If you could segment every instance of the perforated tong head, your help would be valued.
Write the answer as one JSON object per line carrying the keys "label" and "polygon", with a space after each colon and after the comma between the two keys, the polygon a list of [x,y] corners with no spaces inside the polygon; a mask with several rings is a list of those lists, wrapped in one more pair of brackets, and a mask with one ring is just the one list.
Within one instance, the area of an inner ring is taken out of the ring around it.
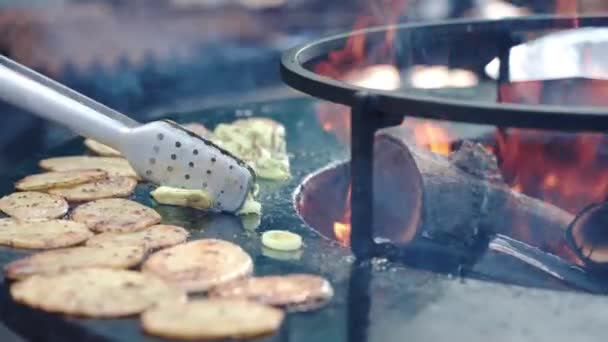
{"label": "perforated tong head", "polygon": [[236,212],[242,207],[255,182],[255,172],[241,160],[208,140],[201,137],[170,121],[158,121],[142,124],[138,122],[5,57],[0,56],[0,99],[46,119],[64,125],[80,135],[94,139],[121,152],[129,162],[141,178],[156,184],[179,188],[204,190],[213,200],[215,211]]}

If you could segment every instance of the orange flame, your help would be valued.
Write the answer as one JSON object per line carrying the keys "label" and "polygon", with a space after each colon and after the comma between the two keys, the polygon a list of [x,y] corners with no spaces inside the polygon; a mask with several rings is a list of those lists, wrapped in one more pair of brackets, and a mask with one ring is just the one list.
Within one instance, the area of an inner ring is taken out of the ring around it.
{"label": "orange flame", "polygon": [[599,160],[599,147],[606,142],[601,134],[572,134],[512,129],[497,135],[498,156],[501,160],[501,169],[507,180],[512,184],[514,189],[519,190],[527,194],[542,199],[575,214],[588,204],[603,200],[608,191],[608,173]]}
{"label": "orange flame", "polygon": [[427,148],[431,151],[443,155],[448,155],[451,151],[450,137],[446,129],[430,121],[424,121],[413,125],[415,141],[417,145]]}
{"label": "orange flame", "polygon": [[[324,61],[319,62],[314,68],[317,74],[330,78],[347,82],[355,85],[374,89],[393,90],[400,87],[400,74],[395,65],[394,60],[393,45],[396,32],[392,30],[388,30],[381,45],[374,52],[374,61],[368,60],[369,54],[365,47],[368,42],[368,36],[364,34],[353,34],[346,42],[343,48],[329,53]],[[383,0],[364,3],[368,7],[366,13],[357,19],[353,27],[355,31],[374,26],[396,24],[407,6],[409,0]],[[350,140],[350,115],[348,107],[326,103],[321,103],[318,107],[318,116],[325,130],[334,133],[342,143],[348,144]]]}
{"label": "orange flame", "polygon": [[350,244],[350,239],[351,225],[350,223],[336,222],[334,224],[334,233],[337,240],[344,246],[349,246]]}
{"label": "orange flame", "polygon": [[346,197],[345,202],[345,208],[346,208],[344,216],[341,221],[335,222],[333,226],[334,234],[337,240],[344,246],[350,246],[351,220],[351,208],[350,203],[352,190],[352,186],[349,186]]}

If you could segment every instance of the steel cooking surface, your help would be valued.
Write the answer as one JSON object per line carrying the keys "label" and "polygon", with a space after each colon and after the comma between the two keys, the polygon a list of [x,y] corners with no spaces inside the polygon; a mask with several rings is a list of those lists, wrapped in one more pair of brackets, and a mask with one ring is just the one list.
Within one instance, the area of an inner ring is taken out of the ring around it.
{"label": "steel cooking surface", "polygon": [[[261,341],[400,341],[406,336],[415,341],[448,339],[484,341],[491,337],[493,341],[592,341],[603,335],[608,318],[608,298],[570,292],[533,289],[457,277],[411,268],[378,258],[366,263],[354,263],[349,251],[315,232],[298,217],[292,203],[292,194],[305,176],[335,160],[347,157],[347,151],[332,134],[324,132],[315,117],[316,102],[305,98],[196,112],[180,115],[178,119],[184,122],[198,120],[211,127],[220,122],[230,121],[244,113],[267,116],[286,125],[288,151],[292,153],[293,179],[286,183],[261,183],[261,197],[264,213],[257,233],[243,228],[243,222],[232,216],[212,216],[194,210],[165,206],[156,206],[165,223],[181,225],[189,229],[193,238],[216,237],[236,242],[253,256],[256,274],[282,274],[298,272],[318,273],[329,278],[337,292],[329,306],[317,312],[288,315],[280,332]],[[0,296],[0,314],[6,325],[28,338],[50,341],[79,340],[119,341],[157,341],[141,334],[138,319],[104,320],[68,318],[31,309],[13,302],[8,293],[8,285],[4,283]],[[258,233],[270,229],[289,229],[303,235],[305,244],[302,256],[296,260],[277,260],[261,249]],[[3,193],[11,191],[13,181],[36,170],[36,163],[40,158],[53,155],[79,154],[84,152],[81,141],[76,140],[47,153],[43,152],[3,177],[0,189]],[[151,206],[147,185],[140,185],[134,199]],[[0,255],[3,264],[26,253],[3,249]],[[498,267],[495,263],[485,265],[491,269]],[[569,289],[562,284],[552,288]]]}

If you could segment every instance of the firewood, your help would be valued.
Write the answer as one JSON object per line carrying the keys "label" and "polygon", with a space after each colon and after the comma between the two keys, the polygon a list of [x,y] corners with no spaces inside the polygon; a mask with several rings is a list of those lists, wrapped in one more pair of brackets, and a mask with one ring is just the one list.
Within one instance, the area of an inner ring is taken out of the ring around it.
{"label": "firewood", "polygon": [[409,139],[407,128],[399,126],[380,131],[376,138],[374,168],[374,209],[376,233],[401,243],[407,243],[417,235],[422,234],[438,239],[447,239],[467,242],[477,234],[479,230],[506,235],[557,254],[564,254],[565,245],[564,232],[574,217],[569,213],[548,203],[522,194],[510,189],[502,179],[494,156],[481,145],[465,141],[460,148],[447,157],[417,148]]}
{"label": "firewood", "polygon": [[[566,228],[575,219],[571,214],[550,204],[514,191],[503,181],[494,156],[480,145],[465,141],[448,158],[416,147],[406,127],[400,126],[379,131],[376,137],[374,164],[374,236],[389,239],[395,243],[406,245],[417,237],[422,236],[452,244],[468,244],[480,232],[503,234],[543,250],[578,262],[577,258],[568,247],[564,237]],[[348,220],[348,192],[350,181],[350,163],[342,162],[331,165],[309,177],[297,193],[296,202],[297,209],[306,222],[328,236],[333,236],[334,222],[344,222]]]}

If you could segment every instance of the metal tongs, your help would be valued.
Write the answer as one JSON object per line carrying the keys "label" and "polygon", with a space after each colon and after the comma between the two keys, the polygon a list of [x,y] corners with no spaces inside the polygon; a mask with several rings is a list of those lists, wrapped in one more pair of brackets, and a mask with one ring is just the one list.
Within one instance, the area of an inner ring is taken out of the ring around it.
{"label": "metal tongs", "polygon": [[254,172],[244,162],[205,139],[170,121],[158,121],[141,124],[125,115],[111,109],[3,56],[0,56],[0,99],[46,119],[64,125],[80,135],[94,139],[119,151],[123,154],[142,179],[161,185],[180,188],[205,190],[213,200],[215,210],[228,212],[236,212],[242,207],[255,181]]}

